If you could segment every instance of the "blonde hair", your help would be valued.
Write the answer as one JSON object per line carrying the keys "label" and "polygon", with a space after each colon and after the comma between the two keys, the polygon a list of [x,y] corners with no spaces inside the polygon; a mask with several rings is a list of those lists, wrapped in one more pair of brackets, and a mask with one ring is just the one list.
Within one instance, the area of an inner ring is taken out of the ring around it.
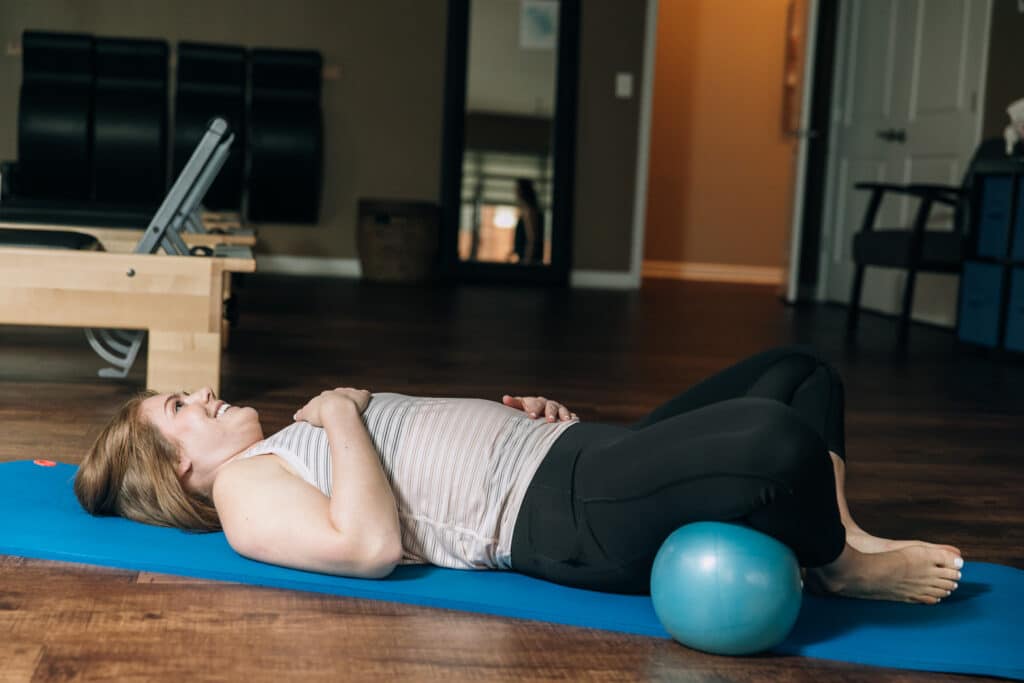
{"label": "blonde hair", "polygon": [[206,532],[221,530],[220,520],[212,501],[202,494],[186,489],[178,478],[176,470],[180,446],[171,442],[141,413],[141,402],[157,393],[149,391],[141,393],[125,402],[101,432],[84,458],[75,476],[74,491],[83,508],[93,516],[120,516],[147,524],[178,528],[189,531]]}

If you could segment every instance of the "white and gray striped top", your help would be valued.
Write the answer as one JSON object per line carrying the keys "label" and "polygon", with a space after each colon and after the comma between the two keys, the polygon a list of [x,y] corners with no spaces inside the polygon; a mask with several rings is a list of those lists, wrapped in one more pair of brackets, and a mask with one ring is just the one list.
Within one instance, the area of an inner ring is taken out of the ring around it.
{"label": "white and gray striped top", "polygon": [[[374,393],[362,418],[377,450],[397,503],[402,533],[404,564],[428,564],[461,569],[510,569],[511,543],[516,518],[531,478],[558,436],[578,420],[550,423],[497,402],[480,399],[416,397],[393,393]],[[273,452],[287,460],[304,479],[331,497],[332,463],[326,430],[299,421],[249,448],[241,458]]]}

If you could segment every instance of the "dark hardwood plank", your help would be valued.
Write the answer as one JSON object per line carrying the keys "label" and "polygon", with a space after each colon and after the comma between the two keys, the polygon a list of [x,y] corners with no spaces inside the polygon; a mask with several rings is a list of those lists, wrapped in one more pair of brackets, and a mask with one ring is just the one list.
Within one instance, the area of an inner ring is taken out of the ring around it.
{"label": "dark hardwood plank", "polygon": [[[629,423],[691,384],[747,355],[780,343],[811,343],[837,365],[847,387],[848,497],[855,518],[875,534],[955,543],[971,559],[1024,567],[1024,510],[1020,501],[1024,363],[955,348],[951,332],[916,324],[907,355],[893,354],[894,320],[863,315],[860,344],[853,350],[843,344],[844,308],[820,305],[782,306],[771,288],[648,280],[640,292],[525,289],[485,286],[427,288],[259,275],[240,282],[242,317],[224,361],[224,396],[258,408],[268,433],[287,425],[295,408],[326,386],[354,386],[378,391],[500,399],[502,394],[544,394],[565,403],[585,420]],[[696,653],[672,642],[491,616],[79,565],[0,556],[0,680],[87,680],[386,679],[792,681],[954,681],[957,677],[791,657],[727,658]],[[0,461],[45,457],[76,464],[110,412],[142,385],[142,364],[123,382],[96,380],[98,364],[78,329],[0,327]]]}

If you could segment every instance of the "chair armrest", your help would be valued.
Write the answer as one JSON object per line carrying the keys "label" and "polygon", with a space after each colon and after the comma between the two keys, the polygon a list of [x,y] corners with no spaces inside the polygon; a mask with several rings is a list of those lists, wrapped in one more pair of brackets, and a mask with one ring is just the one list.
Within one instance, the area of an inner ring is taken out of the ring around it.
{"label": "chair armrest", "polygon": [[855,184],[855,189],[871,190],[879,194],[886,192],[892,192],[900,194],[907,194],[923,198],[928,198],[934,201],[955,206],[961,197],[967,194],[960,188],[955,186],[921,183],[905,185],[899,185],[886,183],[860,182]]}
{"label": "chair armrest", "polygon": [[853,185],[857,189],[873,190],[892,191],[900,192],[901,191],[906,191],[907,186],[888,183],[866,182],[858,182]]}
{"label": "chair armrest", "polygon": [[959,186],[937,184],[925,183],[912,183],[906,187],[927,192],[932,192],[954,194],[958,196],[963,196],[967,194],[965,190]]}
{"label": "chair armrest", "polygon": [[924,183],[913,183],[908,186],[911,190],[921,193],[921,196],[930,195],[935,201],[953,206],[955,206],[962,200],[968,196],[968,192],[959,186]]}

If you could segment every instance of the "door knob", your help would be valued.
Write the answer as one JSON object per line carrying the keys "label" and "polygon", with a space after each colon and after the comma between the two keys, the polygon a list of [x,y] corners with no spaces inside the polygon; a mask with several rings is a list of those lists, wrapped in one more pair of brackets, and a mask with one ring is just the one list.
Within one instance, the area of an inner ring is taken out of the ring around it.
{"label": "door knob", "polygon": [[882,139],[893,142],[905,143],[906,139],[906,133],[905,129],[888,129],[884,130],[880,130],[876,132],[877,136]]}

